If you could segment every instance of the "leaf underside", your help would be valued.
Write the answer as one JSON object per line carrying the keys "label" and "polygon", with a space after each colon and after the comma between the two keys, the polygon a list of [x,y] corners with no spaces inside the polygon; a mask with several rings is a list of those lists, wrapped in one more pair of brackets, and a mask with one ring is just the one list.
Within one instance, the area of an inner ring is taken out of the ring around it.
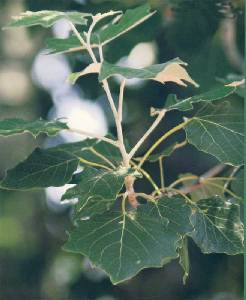
{"label": "leaf underside", "polygon": [[0,121],[0,136],[7,136],[25,133],[26,132],[31,133],[36,138],[39,134],[44,133],[50,136],[53,136],[57,134],[62,130],[64,130],[69,129],[66,123],[57,120],[53,121],[40,120],[30,121],[26,121],[22,119],[6,119]]}
{"label": "leaf underside", "polygon": [[145,68],[139,69],[124,67],[119,66],[110,64],[104,61],[102,64],[99,76],[99,81],[103,81],[103,80],[116,75],[120,75],[128,79],[135,79],[133,78],[142,79],[149,79],[157,81],[162,83],[169,82],[174,82],[180,85],[186,86],[186,82],[190,83],[197,87],[197,83],[191,78],[185,69],[182,65],[187,65],[178,58],[176,58],[162,64],[153,65]]}
{"label": "leaf underside", "polygon": [[42,11],[35,12],[31,11],[27,11],[23,13],[22,13],[18,16],[12,17],[13,21],[9,23],[7,27],[27,27],[39,25],[48,28],[46,27],[50,27],[53,25],[58,21],[62,19],[65,19],[72,22],[72,23],[82,25],[86,25],[87,21],[86,17],[88,17],[92,15],[88,13],[72,12],[64,12],[49,10],[44,10]]}

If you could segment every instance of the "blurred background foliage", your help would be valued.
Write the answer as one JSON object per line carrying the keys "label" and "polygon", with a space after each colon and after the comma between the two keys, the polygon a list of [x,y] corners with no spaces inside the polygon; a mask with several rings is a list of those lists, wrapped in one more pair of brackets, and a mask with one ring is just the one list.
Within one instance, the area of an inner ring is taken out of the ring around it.
{"label": "blurred background foliage", "polygon": [[[133,279],[119,286],[113,286],[102,272],[91,267],[90,262],[80,256],[68,254],[62,251],[61,247],[66,238],[66,231],[70,226],[71,207],[58,203],[62,190],[50,188],[45,191],[16,192],[8,191],[0,191],[0,300],[7,300],[144,300],[235,300],[242,299],[243,271],[243,260],[241,256],[229,257],[222,255],[202,255],[194,244],[190,243],[191,274],[186,285],[182,285],[182,272],[176,260],[162,269],[145,270]],[[152,18],[137,28],[113,42],[106,50],[106,59],[111,62],[116,62],[135,67],[140,67],[168,60],[177,56],[189,63],[188,71],[199,84],[201,92],[221,82],[241,78],[243,74],[244,34],[244,9],[242,0],[227,1],[203,0],[148,0],[157,13]],[[45,39],[54,35],[58,37],[66,37],[68,33],[67,23],[62,22],[49,31],[38,28],[0,31],[0,118],[17,117],[28,119],[60,117],[65,116],[76,125],[103,133],[114,130],[111,116],[101,89],[92,76],[80,79],[76,86],[72,87],[65,83],[65,79],[69,72],[82,69],[89,61],[84,54],[44,56]],[[161,85],[155,82],[143,83],[132,81],[126,93],[126,107],[124,113],[124,128],[130,145],[146,130],[151,121],[149,110],[151,106],[161,107],[169,93],[176,93],[180,98],[200,92],[192,88],[183,89],[173,84]],[[127,9],[146,2],[141,0],[34,0],[0,0],[0,24],[2,28],[8,22],[11,16],[26,10],[36,11],[45,9],[86,11],[95,12],[113,9]],[[62,135],[52,141],[44,137],[35,140],[28,135],[0,139],[0,177],[4,177],[4,172],[26,157],[38,145],[45,147],[61,142],[77,140],[81,137]],[[187,146],[165,161],[166,179],[168,183],[177,178],[180,173],[194,173],[199,175],[217,163],[215,159],[195,151],[192,146]],[[145,145],[145,149],[164,131],[181,120],[181,114],[171,113]],[[147,165],[148,170],[158,179],[157,166]],[[234,95],[234,105],[242,105],[242,98],[238,95]],[[145,182],[140,181],[137,187],[148,192]],[[118,90],[118,82],[113,80],[112,84],[115,94]]]}

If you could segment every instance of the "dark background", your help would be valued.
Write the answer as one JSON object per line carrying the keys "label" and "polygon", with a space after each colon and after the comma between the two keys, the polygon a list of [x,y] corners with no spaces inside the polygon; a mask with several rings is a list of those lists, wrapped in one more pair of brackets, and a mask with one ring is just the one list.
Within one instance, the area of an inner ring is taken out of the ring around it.
{"label": "dark background", "polygon": [[[221,254],[203,255],[191,241],[189,246],[191,265],[190,277],[184,287],[182,283],[182,271],[176,260],[161,269],[145,270],[131,280],[118,286],[113,286],[101,271],[92,269],[89,262],[78,255],[71,255],[60,250],[66,238],[66,231],[70,226],[70,209],[52,200],[51,194],[44,191],[16,192],[0,191],[0,300],[7,300],[181,300],[235,300],[242,299],[243,273],[243,261],[242,256],[229,257]],[[141,42],[145,42],[155,54],[155,62],[162,62],[178,56],[189,64],[188,69],[193,78],[200,84],[200,90],[187,89],[171,84],[161,85],[154,82],[147,83],[142,86],[134,85],[127,90],[124,127],[129,144],[133,144],[146,129],[150,123],[149,110],[151,106],[161,107],[169,93],[175,93],[181,98],[210,88],[221,81],[242,76],[243,71],[244,27],[243,1],[185,0],[180,1],[148,0],[153,8],[157,10],[157,14],[142,25],[115,41],[106,50],[106,59],[111,62],[116,62],[129,54],[134,46]],[[38,52],[45,47],[45,39],[52,35],[51,31],[37,27],[30,29],[16,29],[0,32],[0,118],[20,117],[27,119],[46,118],[53,115],[56,109],[74,96],[60,96],[61,102],[54,100],[53,87],[47,87],[46,79],[59,77],[59,71],[53,73],[48,62],[44,63],[41,74],[42,80],[35,75],[34,67]],[[83,1],[63,0],[0,0],[0,26],[4,26],[9,20],[10,16],[26,10],[34,10],[53,9],[57,10],[104,11],[111,9],[126,9],[144,2],[135,0],[116,1],[94,0]],[[207,155],[196,152],[193,147],[189,146],[179,151],[165,162],[167,184],[175,179],[179,173],[192,172],[200,175],[218,162]],[[4,171],[23,159],[38,145],[46,146],[53,143],[43,137],[35,140],[28,135],[0,139],[0,178],[4,176]],[[88,99],[104,111],[108,121],[109,130],[114,132],[111,115],[106,106],[106,102],[101,89],[96,83],[96,77],[91,76],[79,80],[74,91],[84,99]],[[181,115],[171,113],[145,145],[145,150],[164,131],[181,120]],[[82,53],[74,56],[68,55],[62,58],[61,64],[68,62],[73,70],[80,70],[87,64],[87,59]],[[155,165],[146,166],[158,181],[158,170]],[[238,96],[234,96],[235,105],[242,105],[242,99]],[[140,182],[137,187],[148,191],[144,182]],[[112,82],[114,91],[118,92],[118,83]],[[60,136],[56,142],[65,139]],[[53,191],[53,197],[59,192]]]}

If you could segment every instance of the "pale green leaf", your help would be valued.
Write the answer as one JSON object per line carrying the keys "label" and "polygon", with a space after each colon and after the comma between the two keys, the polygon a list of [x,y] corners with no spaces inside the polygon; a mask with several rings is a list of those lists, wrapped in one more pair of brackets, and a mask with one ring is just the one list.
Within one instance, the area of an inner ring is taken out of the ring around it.
{"label": "pale green leaf", "polygon": [[[87,220],[76,221],[77,226],[70,235],[69,239],[64,248],[65,250],[80,253],[89,257],[94,265],[103,269],[110,277],[112,282],[115,284],[131,278],[141,270],[148,267],[160,267],[172,259],[178,257],[177,248],[180,240],[179,229],[183,232],[187,229],[192,229],[189,219],[191,211],[180,199],[177,206],[172,203],[173,197],[168,202],[166,197],[159,200],[157,204],[151,203],[140,205],[136,211],[126,212],[125,214],[118,212],[107,212],[101,215],[95,216]],[[181,218],[174,217],[178,214]]]}
{"label": "pale green leaf", "polygon": [[178,84],[183,86],[187,86],[185,82],[188,82],[192,84],[197,87],[198,86],[195,81],[191,78],[185,69],[182,65],[188,65],[182,61],[178,58],[176,58],[162,64],[153,65],[145,68],[139,69],[124,67],[119,66],[110,64],[106,62],[103,62],[101,68],[99,78],[99,82],[112,76],[119,75],[123,76],[124,78],[131,79],[135,78],[142,79],[149,79],[157,81],[164,84],[166,82],[174,82]]}
{"label": "pale green leaf", "polygon": [[39,120],[31,121],[27,121],[20,119],[6,119],[0,121],[0,135],[4,136],[8,136],[12,135],[21,134],[26,132],[30,133],[35,137],[36,137],[41,133],[45,133],[50,136],[56,135],[57,134],[62,130],[64,130],[69,129],[66,123],[62,122],[58,120],[53,121]]}
{"label": "pale green leaf", "polygon": [[71,188],[63,195],[62,200],[69,199],[78,199],[78,202],[75,206],[74,218],[77,219],[88,217],[98,214],[110,209],[114,203],[117,197],[123,186],[125,177],[127,176],[127,172],[124,172],[120,170],[109,171],[105,170],[99,170],[90,167],[86,167],[84,171],[81,173],[79,182],[76,186]]}
{"label": "pale green leaf", "polygon": [[44,10],[42,11],[36,11],[38,12],[28,11],[24,12],[17,16],[12,17],[12,22],[6,27],[28,27],[33,26],[40,25],[44,27],[49,27],[56,23],[58,21],[62,19],[65,19],[72,22],[72,23],[82,25],[86,25],[87,21],[86,17],[88,17],[92,15],[88,13],[72,12],[64,12],[48,10]]}
{"label": "pale green leaf", "polygon": [[241,108],[237,106],[232,106],[230,103],[226,102],[215,105],[205,104],[188,123],[185,128],[188,142],[192,144],[200,150],[214,156],[223,163],[236,166],[243,164],[244,160],[243,153],[243,144],[244,140],[243,127],[243,112]]}
{"label": "pale green leaf", "polygon": [[238,204],[234,204],[219,197],[211,197],[213,198],[199,200],[194,207],[193,214],[191,218],[191,221],[195,229],[192,233],[189,234],[201,249],[203,253],[225,253],[229,255],[235,255],[243,252],[243,227],[240,218],[240,208]]}
{"label": "pale green leaf", "polygon": [[193,105],[194,103],[205,102],[211,102],[217,100],[222,99],[228,96],[236,91],[236,87],[230,86],[222,86],[222,87],[211,90],[202,94],[193,96],[185,99],[177,99],[174,94],[174,96],[173,97],[169,97],[168,100],[165,105],[165,109],[170,110],[176,110],[185,111],[193,109]]}

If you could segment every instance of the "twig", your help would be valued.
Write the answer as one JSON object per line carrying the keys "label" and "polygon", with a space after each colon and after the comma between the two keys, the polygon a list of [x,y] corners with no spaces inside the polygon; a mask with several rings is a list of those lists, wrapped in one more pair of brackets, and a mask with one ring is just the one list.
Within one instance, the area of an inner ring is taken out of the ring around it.
{"label": "twig", "polygon": [[124,78],[123,81],[121,83],[120,87],[119,100],[118,111],[119,121],[122,122],[123,116],[123,106],[124,94],[124,90],[126,82],[126,81]]}
{"label": "twig", "polygon": [[154,130],[159,124],[164,117],[166,113],[166,110],[161,110],[158,115],[158,116],[150,127],[142,137],[132,149],[129,154],[130,159],[134,156],[137,151],[148,137]]}
{"label": "twig", "polygon": [[100,136],[96,134],[87,132],[82,130],[73,128],[69,128],[68,131],[82,135],[92,138],[96,138],[96,139],[104,141],[117,147],[119,147],[118,142],[106,137]]}
{"label": "twig", "polygon": [[138,166],[139,167],[141,167],[144,163],[146,160],[159,145],[170,136],[174,133],[184,128],[192,119],[187,119],[187,120],[174,127],[159,138],[150,148],[145,154],[142,158]]}

